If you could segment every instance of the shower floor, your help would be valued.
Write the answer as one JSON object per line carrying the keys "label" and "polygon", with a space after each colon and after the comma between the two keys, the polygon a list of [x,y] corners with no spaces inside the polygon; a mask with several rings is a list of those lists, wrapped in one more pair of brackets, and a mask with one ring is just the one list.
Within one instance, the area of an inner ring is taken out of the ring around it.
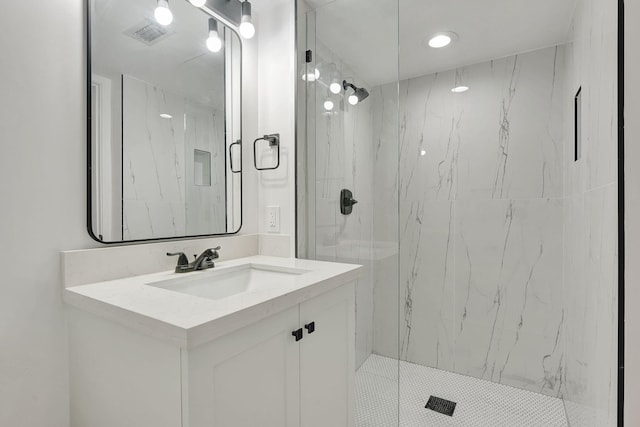
{"label": "shower floor", "polygon": [[[465,427],[568,427],[562,400],[544,395],[483,380],[406,362],[400,362],[400,427],[456,426]],[[398,360],[372,354],[356,373],[356,427],[390,427],[397,426],[398,413],[398,381]],[[452,417],[425,409],[426,402],[431,395],[458,402]]]}

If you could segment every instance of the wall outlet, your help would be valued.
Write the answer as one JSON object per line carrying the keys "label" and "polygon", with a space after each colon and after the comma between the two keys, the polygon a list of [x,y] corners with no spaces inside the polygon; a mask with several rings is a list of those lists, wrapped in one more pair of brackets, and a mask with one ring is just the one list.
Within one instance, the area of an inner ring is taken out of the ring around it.
{"label": "wall outlet", "polygon": [[267,213],[266,217],[267,221],[267,231],[271,233],[280,233],[280,206],[267,206]]}

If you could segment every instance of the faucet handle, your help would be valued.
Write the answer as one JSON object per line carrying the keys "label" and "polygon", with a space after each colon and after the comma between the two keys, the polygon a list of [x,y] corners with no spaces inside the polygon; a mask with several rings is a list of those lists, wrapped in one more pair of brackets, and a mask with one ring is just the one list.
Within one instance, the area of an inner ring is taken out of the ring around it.
{"label": "faucet handle", "polygon": [[170,256],[179,256],[178,262],[177,265],[179,267],[184,266],[188,266],[189,262],[187,256],[182,252],[177,252],[175,253],[168,253],[165,255]]}
{"label": "faucet handle", "polygon": [[212,253],[211,259],[218,259],[219,257],[218,251],[222,248],[219,245],[218,247],[209,249]]}

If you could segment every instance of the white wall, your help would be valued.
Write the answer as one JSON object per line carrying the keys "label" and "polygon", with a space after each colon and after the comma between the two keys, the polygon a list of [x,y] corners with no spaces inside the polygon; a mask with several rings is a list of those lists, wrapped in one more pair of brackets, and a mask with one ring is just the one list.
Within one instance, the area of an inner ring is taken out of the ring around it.
{"label": "white wall", "polygon": [[[288,246],[289,254],[294,254],[295,237],[295,107],[294,103],[295,77],[295,24],[294,1],[284,3],[280,2],[259,14],[256,24],[258,44],[258,84],[257,103],[259,108],[257,133],[244,136],[245,144],[252,146],[253,140],[266,134],[279,133],[281,145],[281,166],[276,170],[258,172],[259,203],[257,212],[261,218],[265,218],[267,206],[280,206],[280,235],[289,237]],[[266,221],[259,221],[258,226],[259,233],[267,233]],[[263,157],[264,152],[259,151],[259,160],[264,160],[266,165],[272,164],[268,158]],[[253,166],[253,152],[249,160]]]}
{"label": "white wall", "polygon": [[[0,271],[4,272],[0,284],[0,426],[68,427],[68,376],[66,314],[61,298],[60,250],[103,247],[90,239],[86,230],[86,206],[85,59],[83,0],[61,0],[35,4],[21,0],[3,0],[0,14],[2,65],[0,72],[0,193],[2,211],[0,225]],[[244,234],[257,232],[257,178],[252,172],[248,138],[257,133],[256,83],[252,80],[257,71],[256,43],[245,43],[244,132],[245,141],[244,162]]]}
{"label": "white wall", "polygon": [[60,250],[95,246],[85,230],[85,87],[83,27],[83,2],[79,0],[55,1],[36,5],[20,0],[4,0],[0,14],[2,62],[0,84],[0,196],[2,200],[2,220],[0,224],[0,270],[4,273],[0,285],[0,426],[64,427],[68,425],[67,348],[65,315],[61,299]]}

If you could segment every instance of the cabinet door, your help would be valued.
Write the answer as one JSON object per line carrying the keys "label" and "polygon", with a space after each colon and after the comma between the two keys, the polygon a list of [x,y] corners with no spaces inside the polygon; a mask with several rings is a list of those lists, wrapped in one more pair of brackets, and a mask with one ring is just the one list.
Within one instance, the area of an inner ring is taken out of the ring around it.
{"label": "cabinet door", "polygon": [[305,329],[304,339],[300,343],[301,427],[350,427],[354,425],[353,407],[354,409],[355,330],[354,285],[350,284],[300,304],[300,320],[303,328],[313,322],[315,329],[311,334]]}
{"label": "cabinet door", "polygon": [[189,417],[187,426],[194,427],[299,427],[299,344],[290,333],[298,328],[299,320],[298,306],[242,329],[188,352],[188,393]]}

